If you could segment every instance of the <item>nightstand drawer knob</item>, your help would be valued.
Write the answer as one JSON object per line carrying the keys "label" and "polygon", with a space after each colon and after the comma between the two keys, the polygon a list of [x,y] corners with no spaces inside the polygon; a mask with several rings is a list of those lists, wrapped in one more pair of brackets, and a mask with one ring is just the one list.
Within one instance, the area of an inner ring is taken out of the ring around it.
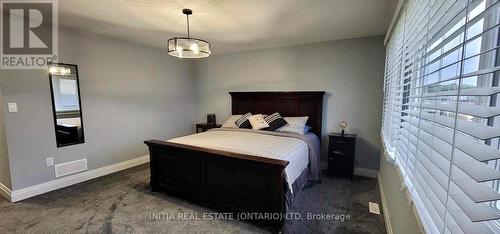
{"label": "nightstand drawer knob", "polygon": [[331,153],[338,155],[343,155],[343,153],[339,151],[334,151]]}
{"label": "nightstand drawer knob", "polygon": [[345,141],[337,141],[335,143],[340,144],[344,144],[347,142]]}

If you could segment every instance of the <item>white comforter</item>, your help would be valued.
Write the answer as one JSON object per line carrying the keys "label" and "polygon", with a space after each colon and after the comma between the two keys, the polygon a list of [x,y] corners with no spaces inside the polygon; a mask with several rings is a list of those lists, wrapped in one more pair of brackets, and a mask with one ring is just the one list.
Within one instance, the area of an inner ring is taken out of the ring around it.
{"label": "white comforter", "polygon": [[292,184],[299,177],[303,170],[307,168],[309,163],[309,152],[308,145],[303,141],[299,139],[288,137],[267,135],[249,132],[215,131],[206,132],[172,139],[167,142],[196,146],[225,151],[252,155],[283,160],[290,162],[285,169],[287,182],[291,192],[293,193]]}

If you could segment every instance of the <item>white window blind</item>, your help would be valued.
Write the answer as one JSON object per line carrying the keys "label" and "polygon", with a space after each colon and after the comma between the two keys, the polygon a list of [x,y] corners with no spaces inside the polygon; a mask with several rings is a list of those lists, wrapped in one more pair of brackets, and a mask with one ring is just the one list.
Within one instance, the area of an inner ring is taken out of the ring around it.
{"label": "white window blind", "polygon": [[388,153],[400,171],[426,231],[430,233],[500,233],[500,85],[500,4],[498,0],[406,0],[387,44],[384,90],[384,102],[382,136]]}
{"label": "white window blind", "polygon": [[76,77],[72,76],[53,76],[52,84],[54,88],[53,91],[54,96],[55,108],[57,112],[72,111],[77,111],[80,109],[79,104],[77,85]]}

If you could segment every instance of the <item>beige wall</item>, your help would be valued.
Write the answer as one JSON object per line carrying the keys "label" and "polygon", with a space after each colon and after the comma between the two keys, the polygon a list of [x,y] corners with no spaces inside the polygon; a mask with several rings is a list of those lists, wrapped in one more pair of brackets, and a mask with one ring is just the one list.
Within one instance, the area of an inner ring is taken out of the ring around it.
{"label": "beige wall", "polygon": [[49,81],[47,70],[0,70],[0,84],[3,96],[2,103],[13,102],[18,103],[19,113],[3,113],[6,131],[13,188],[15,190],[50,181],[55,179],[54,167],[46,167],[46,158],[54,157],[56,164],[86,158],[90,170],[118,163],[148,154],[147,148],[142,141],[150,139],[166,139],[192,133],[195,113],[195,98],[194,91],[195,81],[192,75],[189,62],[171,57],[163,50],[131,43],[68,28],[59,28],[59,62],[77,64],[79,71],[85,143],[61,148],[56,147]]}
{"label": "beige wall", "polygon": [[[195,74],[198,84],[198,121],[206,121],[206,113],[216,113],[218,122],[223,122],[231,112],[229,91],[282,91],[315,90],[326,91],[324,106],[323,127],[323,142],[327,142],[327,136],[329,132],[339,131],[339,122],[345,120],[349,123],[348,131],[359,135],[356,151],[357,167],[378,170],[379,163],[380,145],[379,136],[381,121],[382,92],[385,52],[382,37],[363,38],[344,40],[243,52],[238,53],[212,56],[195,62]],[[323,156],[326,151],[327,144],[323,144]]]}
{"label": "beige wall", "polygon": [[385,203],[382,204],[387,211],[389,217],[392,230],[394,234],[404,233],[405,234],[415,234],[420,233],[420,230],[413,209],[408,201],[405,193],[401,190],[402,186],[401,178],[398,174],[397,169],[388,162],[382,154],[380,162],[379,179],[379,184],[381,184],[381,189],[385,197]]}
{"label": "beige wall", "polygon": [[8,156],[7,145],[5,135],[4,121],[3,117],[3,113],[7,107],[7,105],[4,105],[2,101],[2,93],[0,89],[0,184],[2,184],[12,190],[11,179],[9,161]]}

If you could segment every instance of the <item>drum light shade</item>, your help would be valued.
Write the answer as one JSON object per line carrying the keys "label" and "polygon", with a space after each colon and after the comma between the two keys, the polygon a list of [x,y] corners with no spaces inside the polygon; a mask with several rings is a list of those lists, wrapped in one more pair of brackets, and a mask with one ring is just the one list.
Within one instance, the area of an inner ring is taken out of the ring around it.
{"label": "drum light shade", "polygon": [[186,15],[187,23],[187,37],[175,37],[168,40],[167,45],[168,50],[168,54],[180,58],[203,58],[207,57],[211,55],[210,45],[207,41],[200,39],[190,37],[189,22],[189,17],[192,13],[192,10],[188,9],[183,9],[182,13]]}
{"label": "drum light shade", "polygon": [[204,58],[210,56],[211,53],[210,48],[210,44],[206,41],[200,39],[192,38],[179,37],[175,37],[168,40],[167,44],[168,50],[168,54],[180,58]]}

